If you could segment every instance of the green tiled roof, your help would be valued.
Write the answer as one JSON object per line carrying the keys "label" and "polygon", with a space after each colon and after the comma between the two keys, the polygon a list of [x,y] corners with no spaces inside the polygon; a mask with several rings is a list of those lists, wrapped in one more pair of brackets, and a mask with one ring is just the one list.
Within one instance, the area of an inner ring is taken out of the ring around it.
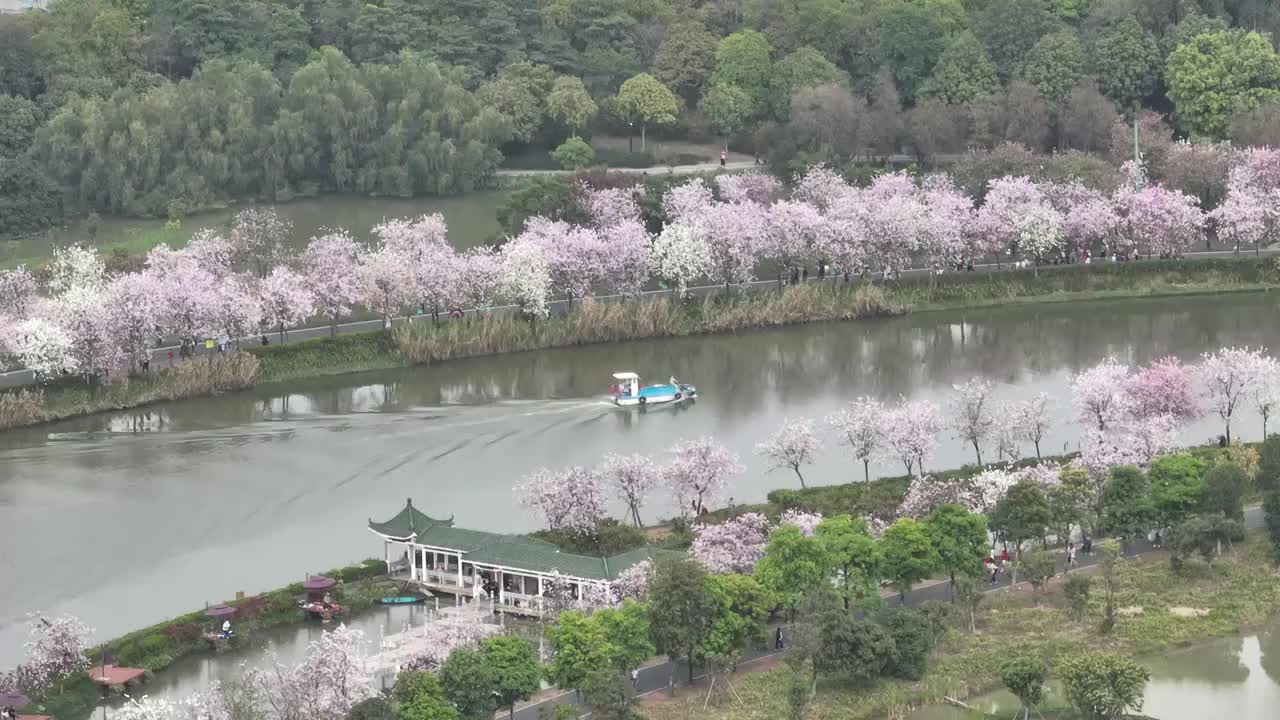
{"label": "green tiled roof", "polygon": [[613,581],[621,572],[644,560],[654,559],[661,554],[680,554],[675,552],[644,547],[607,558],[563,552],[554,544],[533,538],[457,528],[452,526],[454,520],[440,521],[419,512],[409,501],[400,513],[384,523],[369,522],[370,529],[385,536],[402,539],[415,535],[419,544],[462,551],[465,561],[548,574],[554,572],[569,576],[593,580]]}

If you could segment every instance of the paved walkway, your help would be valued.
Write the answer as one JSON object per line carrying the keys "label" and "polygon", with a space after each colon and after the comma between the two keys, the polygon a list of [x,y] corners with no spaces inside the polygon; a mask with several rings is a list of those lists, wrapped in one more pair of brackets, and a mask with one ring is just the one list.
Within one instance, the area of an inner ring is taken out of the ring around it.
{"label": "paved walkway", "polygon": [[[674,679],[681,686],[687,686],[687,665],[683,662],[661,661],[640,669],[636,688],[639,696],[667,690],[674,669]],[[517,708],[515,714],[516,720],[540,720],[539,712],[550,712],[550,706],[561,704],[580,704],[575,692],[570,691],[551,696]],[[949,601],[949,582],[932,583],[907,593],[906,606],[915,606],[930,600]],[[1152,552],[1153,548],[1145,539],[1128,542],[1124,556],[1136,556]],[[1263,515],[1260,507],[1252,507],[1245,510],[1245,526],[1250,529],[1263,527]],[[1077,562],[1073,570],[1095,566],[1101,558],[1095,542],[1095,552],[1090,555],[1077,554]],[[780,653],[770,649],[753,651],[745,654],[742,666]],[[985,584],[984,592],[994,592],[1010,588],[1010,576],[1006,571],[995,584]],[[1065,572],[1065,552],[1058,551],[1058,572]],[[885,599],[885,606],[894,607],[902,605],[899,596]],[[694,686],[698,686],[707,676],[695,675]],[[771,639],[777,626],[770,627]]]}
{"label": "paved walkway", "polygon": [[[729,162],[722,166],[717,161],[690,165],[668,166],[658,164],[648,168],[627,168],[609,167],[609,173],[616,173],[655,175],[665,175],[669,174],[680,175],[697,174],[721,170],[732,171],[739,171],[758,168],[764,171],[764,167],[752,161],[741,161]],[[499,169],[496,174],[500,177],[526,177],[549,176],[576,174],[577,170],[545,170]]]}

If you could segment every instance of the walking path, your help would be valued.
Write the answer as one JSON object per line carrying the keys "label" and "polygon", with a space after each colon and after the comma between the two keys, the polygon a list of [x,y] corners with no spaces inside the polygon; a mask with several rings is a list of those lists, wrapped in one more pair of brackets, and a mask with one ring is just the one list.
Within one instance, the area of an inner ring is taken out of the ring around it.
{"label": "walking path", "polygon": [[[651,175],[663,175],[668,174],[681,175],[698,174],[720,170],[733,171],[740,171],[763,167],[752,161],[742,161],[728,162],[722,167],[718,161],[698,164],[672,166],[658,165],[648,168],[627,168],[609,167],[609,173],[621,173]],[[527,177],[569,175],[578,173],[578,170],[547,170],[499,169],[496,174],[500,177]]]}
{"label": "walking path", "polygon": [[[668,689],[670,679],[674,677],[676,681],[687,677],[687,665],[683,662],[661,661],[640,669],[636,685],[637,695],[643,696]],[[560,704],[580,704],[576,694],[570,691],[551,695],[516,708],[515,716],[516,720],[540,720],[542,712],[549,712],[552,706]],[[911,607],[929,601],[949,601],[949,583],[944,581],[918,587],[907,594],[905,605]],[[1124,556],[1129,557],[1146,554],[1155,550],[1149,542],[1144,538],[1131,541],[1125,547]],[[1095,552],[1088,555],[1077,553],[1077,561],[1072,570],[1093,567],[1099,563],[1101,555],[1095,543]],[[1245,526],[1250,529],[1263,527],[1263,515],[1259,506],[1245,509]],[[747,652],[740,666],[785,652],[771,649]],[[983,591],[988,593],[1008,589],[1010,584],[1009,572],[1002,572],[996,583],[987,585]],[[1066,572],[1064,551],[1057,552],[1058,572]],[[897,594],[885,599],[885,605],[891,607],[903,605]],[[695,676],[694,688],[707,677],[703,674]],[[770,628],[770,638],[776,630],[775,626]]]}
{"label": "walking path", "polygon": [[[284,343],[324,337],[334,334],[345,334],[376,331],[383,327],[381,319],[344,322],[337,325],[336,332],[327,325],[310,326],[288,329]],[[37,378],[30,370],[18,369],[0,374],[0,388],[15,387],[35,384]],[[178,359],[178,344],[169,344],[151,350],[152,364],[158,368],[170,364],[169,352],[173,354],[173,360]],[[473,316],[483,312],[489,315],[520,312],[517,305],[503,305],[482,310],[470,309],[464,311],[464,315]],[[715,284],[687,288],[687,295],[694,297],[706,297],[722,291],[724,286]],[[1212,250],[1185,253],[1187,258],[1231,257],[1238,254],[1231,250]],[[996,272],[1017,270],[1013,264],[1007,262],[1002,264],[986,263],[974,265],[975,271]],[[777,288],[777,279],[753,281],[742,286],[742,290],[757,291]],[[570,304],[567,300],[555,300],[547,303],[551,314],[561,314],[568,311]],[[587,298],[597,302],[622,302],[628,298],[621,295],[598,295]],[[924,276],[929,271],[924,268],[903,269],[899,274],[899,278]],[[264,333],[232,340],[243,346],[257,345]],[[640,296],[647,298],[674,294],[672,289],[644,291]],[[414,315],[393,319],[393,322],[414,322],[430,319],[430,315]],[[810,275],[808,282],[833,282],[839,279],[829,275],[825,280]],[[272,344],[280,342],[279,334],[274,331],[264,334]],[[1280,254],[1280,249],[1263,249],[1260,254],[1269,256]],[[1045,270],[1065,270],[1076,266],[1046,266]],[[197,355],[207,352],[204,347],[196,347]]]}

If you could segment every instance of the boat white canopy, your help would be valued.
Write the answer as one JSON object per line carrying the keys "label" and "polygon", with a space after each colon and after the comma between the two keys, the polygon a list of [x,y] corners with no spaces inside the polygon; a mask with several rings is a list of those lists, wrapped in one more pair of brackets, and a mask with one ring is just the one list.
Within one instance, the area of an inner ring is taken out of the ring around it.
{"label": "boat white canopy", "polygon": [[619,380],[631,380],[640,378],[637,373],[631,372],[617,372],[619,373],[614,373],[612,377]]}

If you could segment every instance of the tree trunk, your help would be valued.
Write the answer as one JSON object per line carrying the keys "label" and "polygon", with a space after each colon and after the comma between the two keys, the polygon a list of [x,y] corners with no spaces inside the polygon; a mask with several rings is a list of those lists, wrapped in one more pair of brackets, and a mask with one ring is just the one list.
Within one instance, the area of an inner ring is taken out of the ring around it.
{"label": "tree trunk", "polygon": [[981,452],[979,444],[976,438],[972,438],[972,442],[975,452],[977,459],[977,464],[980,470],[982,466]]}
{"label": "tree trunk", "polygon": [[1038,461],[1041,458],[1040,443],[1037,439],[1034,443],[1035,448]]}
{"label": "tree trunk", "polygon": [[694,681],[694,668],[692,651],[690,651],[687,656],[688,666],[688,677],[690,685],[692,685]]}
{"label": "tree trunk", "polygon": [[806,485],[803,476],[799,470],[798,466],[793,468],[799,479],[802,487],[802,489],[806,489]]}
{"label": "tree trunk", "polygon": [[864,482],[869,482],[869,459],[864,459]]}
{"label": "tree trunk", "polygon": [[645,152],[646,148],[646,124],[642,122],[641,126],[642,152]]}

